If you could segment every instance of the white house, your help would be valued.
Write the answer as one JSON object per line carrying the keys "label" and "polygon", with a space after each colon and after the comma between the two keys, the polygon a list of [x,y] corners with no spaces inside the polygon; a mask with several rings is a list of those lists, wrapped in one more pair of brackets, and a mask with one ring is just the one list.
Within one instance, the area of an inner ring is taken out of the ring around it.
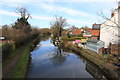
{"label": "white house", "polygon": [[103,23],[102,24],[100,30],[100,40],[104,42],[105,43],[104,47],[107,48],[108,48],[109,44],[110,43],[114,44],[118,44],[120,42],[119,37],[120,39],[120,35],[117,33],[120,32],[120,19],[119,21],[120,17],[120,6],[116,9],[115,9],[111,15],[111,18],[106,21]]}

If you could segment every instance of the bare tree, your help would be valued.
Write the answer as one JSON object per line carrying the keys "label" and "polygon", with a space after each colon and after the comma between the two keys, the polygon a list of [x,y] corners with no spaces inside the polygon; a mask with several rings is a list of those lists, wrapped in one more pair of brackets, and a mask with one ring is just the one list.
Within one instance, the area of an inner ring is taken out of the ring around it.
{"label": "bare tree", "polygon": [[[111,21],[109,22],[116,24],[114,25],[110,25],[103,23],[105,25],[109,27],[107,28],[111,27],[115,27],[120,28],[120,1],[116,3],[118,3],[118,8],[114,10],[112,8],[111,13],[112,13],[111,16],[113,18],[115,19],[113,19],[109,18],[104,15],[103,11],[101,11],[97,13],[99,17],[100,17],[104,20]],[[115,17],[112,16],[116,15],[113,13],[116,11],[118,15],[117,18],[118,16],[118,22]]]}
{"label": "bare tree", "polygon": [[54,37],[61,37],[62,36],[62,32],[64,27],[68,26],[67,19],[66,19],[62,17],[58,17],[56,16],[50,23],[50,24],[52,31]]}
{"label": "bare tree", "polygon": [[87,26],[82,26],[81,29],[83,29],[85,31],[89,29],[89,27]]}
{"label": "bare tree", "polygon": [[73,25],[68,29],[71,31],[75,30],[73,29],[79,29]]}
{"label": "bare tree", "polygon": [[[97,13],[99,17],[100,17],[105,20],[107,20],[115,24],[116,25],[110,25],[103,23],[105,25],[109,27],[116,27],[120,28],[120,24],[119,26],[118,21],[117,23],[115,17],[112,21],[111,18],[106,17],[103,12],[102,10],[101,12],[99,12]],[[117,10],[119,11],[120,9],[118,8]]]}
{"label": "bare tree", "polygon": [[54,53],[52,53],[52,57],[50,59],[51,63],[56,66],[62,65],[66,60],[66,58],[68,55],[68,54],[63,52],[61,48],[60,50],[59,46],[58,48],[54,48],[53,52],[54,50]]}
{"label": "bare tree", "polygon": [[29,20],[27,19],[32,17],[31,16],[28,11],[27,8],[23,7],[17,7],[16,10],[17,15],[18,14],[24,19]]}
{"label": "bare tree", "polygon": [[27,9],[23,7],[20,7],[16,8],[16,13],[18,13],[21,17],[17,19],[17,23],[16,21],[15,23],[12,27],[14,28],[23,30],[25,33],[29,33],[31,31],[31,27],[29,23],[28,24],[28,19],[31,18],[31,15],[29,14]]}
{"label": "bare tree", "polygon": [[[114,10],[111,11],[112,14],[111,14],[111,18],[109,18],[104,15],[103,11],[101,11],[97,13],[100,18],[102,18],[103,20],[105,20],[105,22],[103,22],[102,24],[105,25],[106,27],[101,27],[101,28],[106,28],[107,31],[109,32],[109,31],[112,31],[112,30],[109,30],[110,27],[114,29],[118,29],[118,33],[120,31],[120,2],[118,2],[118,8]],[[106,21],[109,21],[109,23],[112,23],[112,25],[111,24],[107,24],[105,23]],[[120,38],[119,34],[116,34],[116,36],[117,36]],[[114,17],[117,14],[117,17]],[[115,12],[117,12],[115,13]],[[114,32],[114,31],[113,31]]]}
{"label": "bare tree", "polygon": [[[111,13],[111,18],[106,17],[103,13],[103,11],[99,12],[98,15],[100,17],[104,20],[106,20],[103,24],[102,22],[103,26],[101,28],[105,30],[107,32],[114,33],[110,36],[112,36],[113,35],[117,37],[118,40],[116,41],[115,42],[113,38],[112,41],[109,43],[113,42],[118,44],[118,48],[119,50],[119,45],[120,41],[119,43],[120,39],[120,34],[119,36],[120,28],[120,2],[118,2],[118,8],[116,9],[111,11],[112,15]],[[117,57],[117,61],[118,59],[119,61],[120,57]],[[120,55],[119,51],[118,54],[119,55]],[[116,30],[116,34],[115,32]],[[117,30],[118,30],[118,31],[117,32]],[[108,34],[109,34],[110,33],[108,33]],[[110,45],[109,46],[110,48]]]}

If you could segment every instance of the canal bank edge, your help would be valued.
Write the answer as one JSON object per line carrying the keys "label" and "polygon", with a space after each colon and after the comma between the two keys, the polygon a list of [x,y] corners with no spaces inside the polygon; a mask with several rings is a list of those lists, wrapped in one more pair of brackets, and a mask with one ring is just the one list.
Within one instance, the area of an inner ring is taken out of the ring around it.
{"label": "canal bank edge", "polygon": [[120,80],[120,77],[119,70],[116,69],[120,69],[118,67],[114,66],[110,63],[108,62],[107,64],[106,60],[103,60],[103,57],[86,49],[80,48],[75,45],[67,43],[69,42],[62,40],[61,39],[60,46],[64,46],[66,49],[74,52],[78,55],[83,57],[97,66],[98,66],[99,69],[104,72],[107,76],[107,78],[111,80],[111,79],[114,80]]}
{"label": "canal bank edge", "polygon": [[[36,46],[39,42],[40,36],[39,36],[35,39],[34,39],[29,43],[28,44],[27,46],[26,44],[24,51],[23,50],[21,57],[20,55],[20,59],[17,61],[17,63],[14,68],[12,72],[11,73],[10,78],[25,78],[28,68],[30,60],[30,53]],[[3,79],[4,79],[4,78],[3,77]]]}
{"label": "canal bank edge", "polygon": [[26,68],[27,68],[25,74],[26,75],[22,78],[25,78],[27,74],[30,62],[31,62],[31,57],[30,52],[34,50],[35,46],[36,47],[40,40],[40,36],[39,35],[37,39],[32,42],[34,43],[30,45],[30,48],[28,61]]}
{"label": "canal bank edge", "polygon": [[71,49],[71,50],[77,53],[77,55],[80,55],[84,57],[88,60],[96,65],[105,73],[110,77],[107,77],[113,80],[120,80],[120,77],[118,73],[116,72],[115,71],[116,67],[115,67],[112,65],[108,63],[104,62],[99,62],[102,61],[96,58],[98,57],[94,57],[94,59],[90,57],[92,57],[92,56],[88,54],[93,54],[89,52],[84,49],[80,50],[78,49],[74,46],[73,46],[69,48]]}

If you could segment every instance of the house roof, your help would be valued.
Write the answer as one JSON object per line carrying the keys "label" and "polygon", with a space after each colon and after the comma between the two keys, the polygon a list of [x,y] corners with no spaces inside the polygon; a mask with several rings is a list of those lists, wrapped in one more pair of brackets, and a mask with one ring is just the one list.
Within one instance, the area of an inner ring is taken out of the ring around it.
{"label": "house roof", "polygon": [[83,33],[87,35],[91,34],[90,31],[86,31]]}
{"label": "house roof", "polygon": [[94,36],[92,35],[96,36],[99,36],[100,34],[100,30],[91,30],[91,35]]}
{"label": "house roof", "polygon": [[96,39],[88,39],[87,42],[91,42],[96,43],[100,40]]}
{"label": "house roof", "polygon": [[82,31],[78,29],[74,29],[76,30],[73,30],[72,34],[77,35],[78,35],[82,33]]}
{"label": "house roof", "polygon": [[89,28],[88,31],[91,31],[92,29],[93,28]]}
{"label": "house roof", "polygon": [[65,30],[61,33],[66,34],[70,31],[66,30]]}
{"label": "house roof", "polygon": [[99,30],[101,25],[102,24],[95,24],[97,23],[93,24],[92,29],[97,30]]}
{"label": "house roof", "polygon": [[87,37],[91,37],[91,35],[84,35],[82,36],[86,38]]}
{"label": "house roof", "polygon": [[90,39],[98,39],[98,37],[93,37]]}

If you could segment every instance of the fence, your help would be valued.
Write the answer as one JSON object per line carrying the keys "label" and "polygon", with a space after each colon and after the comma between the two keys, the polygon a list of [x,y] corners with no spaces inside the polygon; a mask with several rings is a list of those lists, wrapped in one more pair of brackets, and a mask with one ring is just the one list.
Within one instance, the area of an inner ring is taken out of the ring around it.
{"label": "fence", "polygon": [[120,56],[120,44],[110,44],[109,49],[110,47],[110,53],[113,54],[119,54]]}

